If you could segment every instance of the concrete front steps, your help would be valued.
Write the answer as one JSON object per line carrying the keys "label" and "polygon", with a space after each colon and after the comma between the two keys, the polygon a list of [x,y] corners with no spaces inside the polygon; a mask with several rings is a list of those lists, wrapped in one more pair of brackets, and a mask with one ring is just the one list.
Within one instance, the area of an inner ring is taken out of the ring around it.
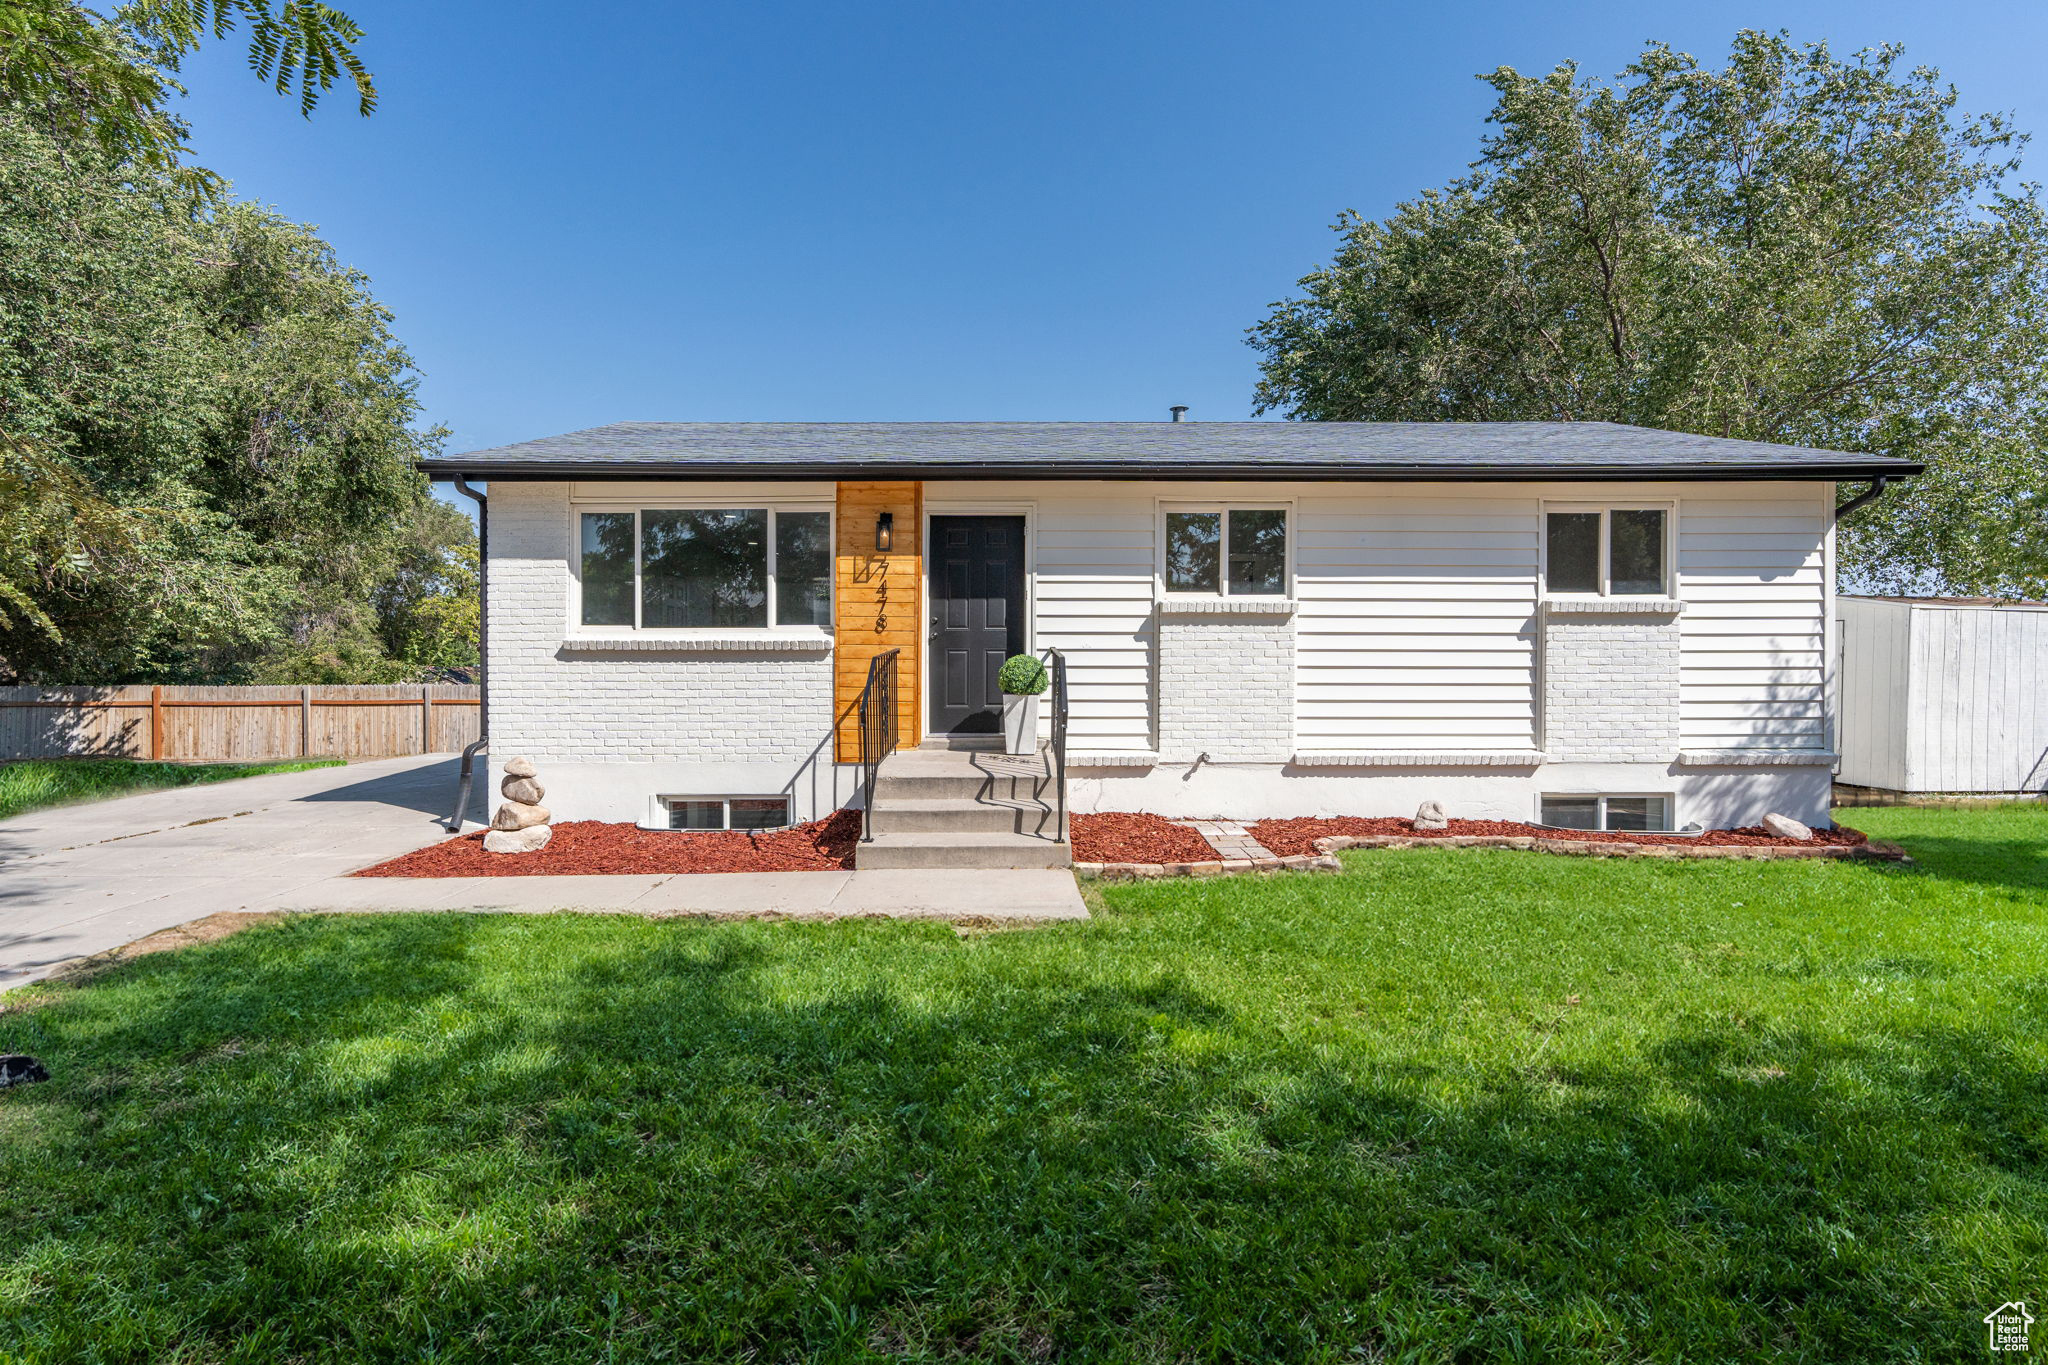
{"label": "concrete front steps", "polygon": [[858,845],[855,863],[862,870],[917,869],[1001,870],[1071,867],[1071,845],[1058,840],[1056,794],[1048,753],[1016,757],[1001,754],[999,740],[931,740],[919,748],[891,754],[878,769],[874,795],[873,840]]}

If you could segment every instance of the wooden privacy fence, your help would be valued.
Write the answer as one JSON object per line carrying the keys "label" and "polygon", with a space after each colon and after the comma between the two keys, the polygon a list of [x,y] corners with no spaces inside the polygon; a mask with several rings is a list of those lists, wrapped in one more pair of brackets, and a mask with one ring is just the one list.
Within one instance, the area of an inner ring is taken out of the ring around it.
{"label": "wooden privacy fence", "polygon": [[49,757],[116,757],[189,761],[265,760],[306,756],[369,758],[436,752],[457,752],[479,737],[479,688],[473,685],[411,685],[288,687],[234,686],[132,686],[105,688],[0,687],[0,760]]}

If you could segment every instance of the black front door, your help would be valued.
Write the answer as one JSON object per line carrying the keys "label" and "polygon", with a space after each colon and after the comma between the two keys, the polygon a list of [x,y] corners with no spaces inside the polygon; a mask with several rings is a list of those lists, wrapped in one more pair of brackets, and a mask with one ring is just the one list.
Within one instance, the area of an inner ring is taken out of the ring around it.
{"label": "black front door", "polygon": [[1003,660],[1025,649],[1024,518],[1020,516],[935,516],[931,518],[929,571],[931,604],[929,732],[935,735],[997,733],[1000,729],[1001,698],[996,677]]}

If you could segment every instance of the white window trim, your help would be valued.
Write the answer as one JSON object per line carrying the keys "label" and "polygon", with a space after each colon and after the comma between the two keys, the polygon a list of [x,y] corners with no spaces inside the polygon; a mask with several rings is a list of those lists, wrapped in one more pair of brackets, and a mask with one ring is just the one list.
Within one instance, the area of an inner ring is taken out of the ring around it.
{"label": "white window trim", "polygon": [[[1296,580],[1297,518],[1292,500],[1212,500],[1159,500],[1155,507],[1155,602],[1162,604],[1226,602],[1271,604],[1274,608],[1290,608]],[[1253,594],[1232,594],[1228,593],[1229,514],[1236,511],[1278,511],[1283,513],[1284,554],[1283,581],[1279,593]],[[1169,589],[1167,582],[1167,514],[1188,512],[1220,514],[1219,583],[1215,592],[1193,592]]]}
{"label": "white window trim", "polygon": [[[570,504],[570,584],[566,640],[626,636],[655,640],[670,639],[682,641],[739,635],[762,637],[829,638],[836,624],[836,593],[830,606],[835,618],[826,624],[775,624],[779,605],[776,578],[778,512],[824,513],[827,518],[828,576],[837,551],[836,507],[830,501],[727,495],[635,500],[578,501]],[[647,511],[705,511],[766,511],[769,520],[766,535],[766,625],[681,628],[642,627],[642,515]],[[633,623],[598,625],[582,622],[582,515],[587,513],[622,513],[634,516]]]}
{"label": "white window trim", "polygon": [[[1543,802],[1554,800],[1582,800],[1591,799],[1596,801],[1596,832],[1624,835],[1634,833],[1674,833],[1677,828],[1677,804],[1675,794],[1670,792],[1630,791],[1573,792],[1564,791],[1547,791],[1537,795],[1535,823],[1545,828],[1567,828],[1548,825],[1543,818]],[[1666,823],[1662,828],[1638,831],[1626,830],[1611,830],[1607,828],[1607,802],[1611,799],[1645,799],[1662,801]]]}
{"label": "white window trim", "polygon": [[[1659,599],[1677,600],[1678,503],[1674,501],[1616,499],[1599,501],[1571,500],[1543,501],[1540,506],[1538,531],[1539,583],[1544,601]],[[1611,587],[1611,513],[1618,511],[1659,511],[1665,514],[1662,584],[1656,592],[1616,594]],[[1553,592],[1549,585],[1548,550],[1548,517],[1553,513],[1598,513],[1601,517],[1599,533],[1599,588],[1591,594],[1582,590]]]}
{"label": "white window trim", "polygon": [[[795,818],[794,803],[788,793],[741,792],[727,793],[671,793],[650,794],[647,817],[639,828],[676,833],[699,833],[730,832],[753,833],[789,829],[802,822]],[[730,825],[731,803],[736,800],[775,800],[784,803],[785,824],[735,832]],[[717,830],[674,830],[669,823],[670,814],[668,805],[670,801],[721,802],[723,825]]]}

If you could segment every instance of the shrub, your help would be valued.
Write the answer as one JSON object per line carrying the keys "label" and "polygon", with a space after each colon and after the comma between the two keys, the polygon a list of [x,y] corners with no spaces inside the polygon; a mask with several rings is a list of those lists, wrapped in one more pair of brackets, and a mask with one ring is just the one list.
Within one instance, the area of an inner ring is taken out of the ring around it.
{"label": "shrub", "polygon": [[1043,662],[1032,655],[1021,654],[1009,658],[1000,668],[997,681],[1000,690],[1007,695],[1036,695],[1044,692],[1049,684],[1049,677]]}

